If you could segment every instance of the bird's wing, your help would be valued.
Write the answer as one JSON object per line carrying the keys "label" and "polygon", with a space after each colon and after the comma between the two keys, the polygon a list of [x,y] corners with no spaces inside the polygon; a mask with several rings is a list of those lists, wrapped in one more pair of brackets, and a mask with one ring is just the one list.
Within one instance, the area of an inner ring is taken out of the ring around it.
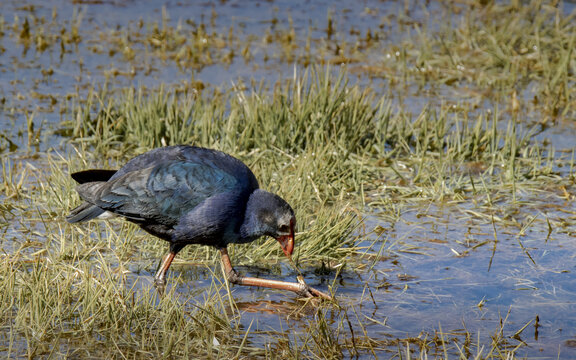
{"label": "bird's wing", "polygon": [[180,217],[194,208],[209,197],[228,191],[237,191],[242,192],[247,185],[232,173],[211,164],[183,161],[176,161],[162,164],[129,172],[115,179],[104,182],[88,183],[79,185],[78,192],[82,198],[104,210],[118,214],[136,222],[153,222],[169,225],[176,224]]}

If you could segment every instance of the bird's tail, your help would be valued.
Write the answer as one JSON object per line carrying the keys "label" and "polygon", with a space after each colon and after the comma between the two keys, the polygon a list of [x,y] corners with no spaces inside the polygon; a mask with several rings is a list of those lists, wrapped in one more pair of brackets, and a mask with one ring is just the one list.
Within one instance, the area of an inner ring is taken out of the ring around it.
{"label": "bird's tail", "polygon": [[67,222],[72,223],[87,221],[96,218],[104,213],[105,211],[96,206],[91,204],[86,201],[79,206],[73,209],[70,213],[66,218]]}
{"label": "bird's tail", "polygon": [[75,181],[81,184],[92,182],[108,181],[118,170],[92,169],[90,170],[86,170],[78,172],[72,173],[71,176]]}
{"label": "bird's tail", "polygon": [[[73,209],[65,219],[70,223],[74,223],[86,221],[96,218],[106,212],[91,203],[85,202]],[[71,174],[73,179],[80,184],[86,184],[94,182],[107,182],[118,170],[111,170],[93,169],[78,172]]]}

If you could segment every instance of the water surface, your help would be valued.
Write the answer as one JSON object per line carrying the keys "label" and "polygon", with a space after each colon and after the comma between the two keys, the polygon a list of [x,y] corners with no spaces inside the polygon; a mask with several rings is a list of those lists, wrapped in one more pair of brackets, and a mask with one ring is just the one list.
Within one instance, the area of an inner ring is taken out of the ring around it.
{"label": "water surface", "polygon": [[[67,111],[72,103],[81,103],[92,87],[175,87],[184,81],[194,81],[209,87],[227,87],[240,82],[251,84],[250,80],[274,82],[293,77],[294,68],[300,71],[308,37],[314,60],[321,59],[338,67],[345,60],[334,47],[330,54],[314,54],[314,47],[323,42],[330,42],[329,18],[341,29],[337,36],[354,38],[353,33],[365,33],[370,29],[386,29],[390,48],[367,49],[366,57],[348,64],[351,70],[374,59],[395,55],[394,43],[403,38],[403,29],[393,28],[389,19],[404,15],[416,22],[444,14],[444,5],[435,3],[364,1],[360,4],[344,1],[248,1],[225,1],[212,4],[206,2],[108,1],[97,2],[23,1],[7,0],[0,5],[4,27],[27,20],[52,35],[77,27],[81,41],[67,44],[58,39],[44,50],[6,33],[0,39],[0,114],[1,148],[18,171],[27,165],[42,166],[42,158],[27,157],[35,151],[67,151],[66,140],[58,131],[70,115]],[[351,328],[381,342],[377,355],[385,358],[405,345],[400,339],[432,337],[440,330],[463,345],[469,331],[486,347],[499,331],[512,348],[520,345],[519,356],[568,359],[576,357],[576,280],[574,276],[574,233],[572,229],[549,230],[546,219],[575,218],[571,199],[564,199],[560,188],[556,197],[527,193],[500,199],[498,215],[516,219],[518,226],[493,225],[489,217],[474,216],[484,212],[480,203],[465,202],[440,205],[424,201],[403,211],[398,220],[392,220],[373,207],[366,206],[365,221],[368,231],[379,227],[381,231],[367,235],[365,242],[374,246],[367,251],[375,256],[347,264],[338,280],[336,289],[340,303],[349,309]],[[235,52],[232,61],[181,65],[177,61],[155,57],[141,57],[146,51],[142,42],[133,44],[134,59],[125,53],[113,30],[126,27],[138,32],[152,24],[177,29],[198,29],[199,24],[205,24],[209,32],[227,37],[232,27],[234,36],[243,39],[252,56],[239,55],[244,49],[225,45],[215,56],[220,57],[223,52]],[[286,312],[297,303],[284,293],[235,287],[233,294],[243,312],[240,325],[260,332],[248,336],[251,344],[261,346],[274,339],[274,333],[308,332],[306,316],[286,319]],[[399,94],[385,77],[353,70],[353,79],[391,98],[394,105],[418,115],[423,107],[469,100],[474,97],[449,86],[426,89],[411,83]],[[180,276],[184,281],[176,290],[184,299],[210,285],[219,265],[209,263],[174,266],[171,276]],[[570,158],[576,133],[573,124],[562,123],[538,133],[534,141],[554,141],[558,158]],[[156,266],[152,256],[134,263],[129,280],[137,289],[147,287]],[[14,251],[22,242],[20,230],[24,221],[9,216],[4,224],[2,247],[6,252]],[[285,263],[273,274],[250,265],[238,264],[238,269],[247,274],[293,280],[297,274]],[[294,58],[288,60],[279,42],[264,43],[261,35],[267,32],[274,36],[296,33]],[[334,273],[318,274],[312,268],[303,268],[310,285],[325,289],[333,280]],[[481,111],[499,105],[487,99],[480,99]],[[30,144],[30,125],[34,130],[47,129]],[[556,168],[560,176],[568,176],[570,168]],[[566,12],[572,11],[574,3],[562,4]],[[238,245],[236,251],[249,251],[249,245]],[[387,257],[376,256],[381,248]],[[535,121],[539,114],[527,115]],[[389,195],[373,194],[375,199]]]}

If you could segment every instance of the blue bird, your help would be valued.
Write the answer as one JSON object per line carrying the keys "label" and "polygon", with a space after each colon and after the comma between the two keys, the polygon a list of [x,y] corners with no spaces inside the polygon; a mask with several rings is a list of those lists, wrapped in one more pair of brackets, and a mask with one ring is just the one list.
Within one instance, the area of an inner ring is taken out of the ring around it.
{"label": "blue bird", "polygon": [[286,201],[277,195],[260,189],[258,182],[251,170],[239,160],[220,151],[198,147],[181,145],[158,148],[135,157],[118,170],[89,170],[73,173],[72,178],[78,182],[77,190],[84,203],[72,210],[66,220],[71,223],[87,221],[111,213],[121,216],[153,235],[169,242],[169,253],[162,259],[155,277],[155,283],[161,286],[165,284],[166,273],[174,258],[186,245],[193,244],[209,245],[219,249],[224,269],[229,281],[234,284],[257,286],[294,291],[300,295],[310,297],[315,296],[331,298],[321,292],[308,286],[302,281],[295,283],[240,276],[233,268],[227,250],[228,243],[249,243],[262,236],[271,236],[278,241],[285,255],[290,259],[293,252],[296,222],[294,211]]}

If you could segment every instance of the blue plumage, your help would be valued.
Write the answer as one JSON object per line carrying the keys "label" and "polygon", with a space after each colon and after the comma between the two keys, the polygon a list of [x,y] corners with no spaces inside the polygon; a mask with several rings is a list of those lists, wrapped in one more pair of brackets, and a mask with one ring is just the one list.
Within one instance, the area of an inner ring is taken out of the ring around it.
{"label": "blue plumage", "polygon": [[251,170],[239,160],[219,151],[190,146],[172,146],[155,149],[132,159],[116,172],[112,170],[89,170],[73,174],[73,178],[80,182],[76,190],[85,202],[71,212],[67,219],[71,223],[90,220],[108,212],[122,216],[152,234],[170,243],[170,253],[163,262],[156,276],[158,282],[163,282],[166,271],[175,255],[187,244],[200,244],[213,246],[220,249],[227,259],[226,246],[230,243],[246,243],[265,235],[272,236],[279,241],[288,258],[293,252],[295,219],[293,210],[288,203],[276,195],[259,189],[259,184]]}

